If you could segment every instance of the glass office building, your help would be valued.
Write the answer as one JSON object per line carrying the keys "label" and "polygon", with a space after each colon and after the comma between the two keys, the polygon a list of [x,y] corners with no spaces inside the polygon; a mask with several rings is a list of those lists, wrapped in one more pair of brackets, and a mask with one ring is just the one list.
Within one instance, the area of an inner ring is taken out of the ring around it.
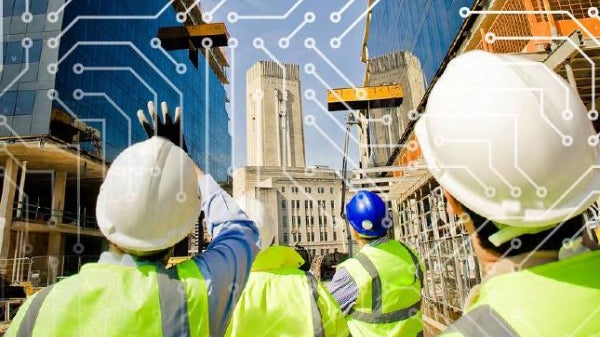
{"label": "glass office building", "polygon": [[369,57],[372,58],[398,51],[409,51],[418,58],[421,64],[427,83],[431,82],[464,20],[459,14],[460,8],[465,7],[471,8],[476,0],[423,0],[419,1],[409,0],[382,0],[373,8],[370,25],[370,30],[368,43]]}
{"label": "glass office building", "polygon": [[0,112],[7,120],[8,127],[0,127],[0,137],[18,137],[60,134],[60,125],[54,122],[54,116],[75,116],[87,126],[100,132],[102,148],[98,150],[98,144],[82,143],[82,148],[110,161],[129,144],[146,138],[144,131],[137,123],[136,111],[141,108],[145,109],[148,101],[167,101],[172,109],[181,104],[185,113],[184,130],[190,154],[201,167],[220,181],[226,181],[230,162],[231,144],[226,107],[226,93],[222,83],[200,52],[197,69],[190,60],[188,50],[166,52],[159,47],[156,39],[158,28],[168,26],[183,26],[176,19],[176,10],[169,1],[126,0],[78,1],[68,2],[53,0],[3,0],[3,69],[0,81]]}

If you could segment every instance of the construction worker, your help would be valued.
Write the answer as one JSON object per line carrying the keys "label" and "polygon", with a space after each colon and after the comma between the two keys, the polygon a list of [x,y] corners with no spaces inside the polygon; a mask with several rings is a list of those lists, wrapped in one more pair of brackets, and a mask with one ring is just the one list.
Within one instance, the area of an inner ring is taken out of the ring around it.
{"label": "construction worker", "polygon": [[304,263],[304,259],[291,247],[274,245],[276,225],[268,215],[264,205],[258,200],[246,196],[235,200],[239,205],[256,223],[260,230],[262,249],[253,264],[249,279],[236,306],[225,336],[229,337],[256,336],[307,336],[328,337],[332,336],[347,337],[349,333],[342,313],[337,303],[323,285],[319,283],[313,275],[299,269]]}
{"label": "construction worker", "polygon": [[468,231],[484,275],[482,284],[472,290],[463,316],[446,331],[442,336],[593,336],[600,332],[600,279],[595,272],[600,269],[600,252],[584,251],[559,261],[558,253],[562,245],[571,245],[583,230],[584,220],[582,213],[594,202],[600,189],[598,136],[592,125],[593,112],[589,114],[582,101],[567,82],[543,64],[515,56],[498,55],[477,51],[464,54],[451,61],[431,92],[426,110],[416,125],[416,134],[424,157],[434,177],[443,188],[452,212],[459,216]]}
{"label": "construction worker", "polygon": [[[252,261],[257,253],[258,232],[255,225],[227,194],[215,182],[211,176],[203,173],[177,144],[185,148],[185,143],[180,141],[179,108],[174,119],[169,115],[167,106],[163,103],[164,125],[154,117],[155,126],[145,125],[151,139],[133,145],[119,154],[112,164],[101,187],[97,202],[96,214],[100,230],[110,243],[109,251],[102,253],[98,262],[84,265],[79,273],[44,289],[28,299],[20,309],[5,336],[53,336],[57,337],[84,336],[219,336],[224,333],[229,315],[239,295],[231,291],[232,287],[242,287],[247,279]],[[168,270],[164,267],[175,246],[192,231],[202,208],[206,215],[207,228],[214,239],[205,252]],[[151,115],[155,116],[154,107],[150,104]]]}
{"label": "construction worker", "polygon": [[341,307],[353,337],[370,336],[402,336],[409,337],[422,336],[421,292],[423,280],[423,267],[416,253],[401,242],[388,239],[386,234],[392,223],[383,200],[375,193],[368,191],[360,191],[346,204],[346,214],[354,238],[358,243],[360,250],[356,255],[339,265],[328,288]]}

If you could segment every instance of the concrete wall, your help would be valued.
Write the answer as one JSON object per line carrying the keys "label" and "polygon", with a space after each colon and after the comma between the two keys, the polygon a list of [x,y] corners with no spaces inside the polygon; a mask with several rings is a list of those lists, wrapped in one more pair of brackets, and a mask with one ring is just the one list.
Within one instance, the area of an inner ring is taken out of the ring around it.
{"label": "concrete wall", "polygon": [[368,116],[369,121],[369,134],[371,150],[368,154],[370,162],[376,166],[385,165],[396,147],[410,120],[410,112],[418,106],[425,92],[425,80],[419,60],[409,52],[394,52],[389,54],[369,60],[368,67],[370,75],[368,85],[401,84],[403,89],[404,97],[402,105],[397,108],[370,109]]}
{"label": "concrete wall", "polygon": [[[247,71],[247,161],[249,166],[277,166],[304,167],[305,163],[302,115],[301,89],[298,65],[284,64],[285,72],[276,62],[260,61]],[[280,113],[284,111],[286,115],[285,132],[282,127],[283,122]]]}

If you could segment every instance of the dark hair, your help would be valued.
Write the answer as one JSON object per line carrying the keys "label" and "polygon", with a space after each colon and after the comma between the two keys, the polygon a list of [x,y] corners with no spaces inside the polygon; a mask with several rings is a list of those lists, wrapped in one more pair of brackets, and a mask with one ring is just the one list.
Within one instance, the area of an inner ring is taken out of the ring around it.
{"label": "dark hair", "polygon": [[555,227],[539,233],[533,234],[524,234],[497,247],[489,241],[489,237],[499,231],[493,222],[477,214],[463,205],[464,211],[469,215],[472,220],[482,247],[486,249],[497,253],[504,256],[513,256],[538,250],[559,250],[562,246],[565,239],[574,238],[585,224],[583,214],[578,215],[559,224]]}

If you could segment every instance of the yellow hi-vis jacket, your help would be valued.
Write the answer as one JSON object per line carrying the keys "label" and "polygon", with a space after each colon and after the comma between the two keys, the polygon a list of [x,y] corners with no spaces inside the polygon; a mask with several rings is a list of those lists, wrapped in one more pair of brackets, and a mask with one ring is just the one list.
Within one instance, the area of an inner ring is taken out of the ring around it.
{"label": "yellow hi-vis jacket", "polygon": [[249,278],[234,311],[225,336],[233,336],[238,337],[245,336],[252,337],[256,336],[269,337],[290,336],[347,337],[349,332],[339,305],[322,285],[310,274],[298,269],[304,262],[301,256],[292,248],[283,246],[272,246],[259,253],[253,264]]}
{"label": "yellow hi-vis jacket", "polygon": [[421,292],[423,279],[423,270],[418,258],[414,252],[398,241],[391,240],[374,246],[364,246],[356,256],[343,262],[338,268],[345,268],[356,284],[359,290],[356,302],[346,317],[349,328],[353,337],[380,336],[394,336],[409,337],[422,336]]}
{"label": "yellow hi-vis jacket", "polygon": [[544,264],[519,271],[492,277],[481,284],[478,294],[464,315],[440,336],[451,337],[491,336],[498,337],[526,337],[533,336],[556,337],[569,336],[573,337],[596,336],[600,335],[600,279],[598,271],[600,270],[600,251],[594,251],[568,258],[564,260]]}
{"label": "yellow hi-vis jacket", "polygon": [[10,337],[116,337],[133,336],[162,337],[203,337],[209,335],[208,301],[206,284],[196,264],[192,261],[187,261],[168,271],[161,266],[150,264],[135,267],[102,263],[92,263],[84,265],[79,273],[42,290],[28,299],[20,309],[5,336]]}

